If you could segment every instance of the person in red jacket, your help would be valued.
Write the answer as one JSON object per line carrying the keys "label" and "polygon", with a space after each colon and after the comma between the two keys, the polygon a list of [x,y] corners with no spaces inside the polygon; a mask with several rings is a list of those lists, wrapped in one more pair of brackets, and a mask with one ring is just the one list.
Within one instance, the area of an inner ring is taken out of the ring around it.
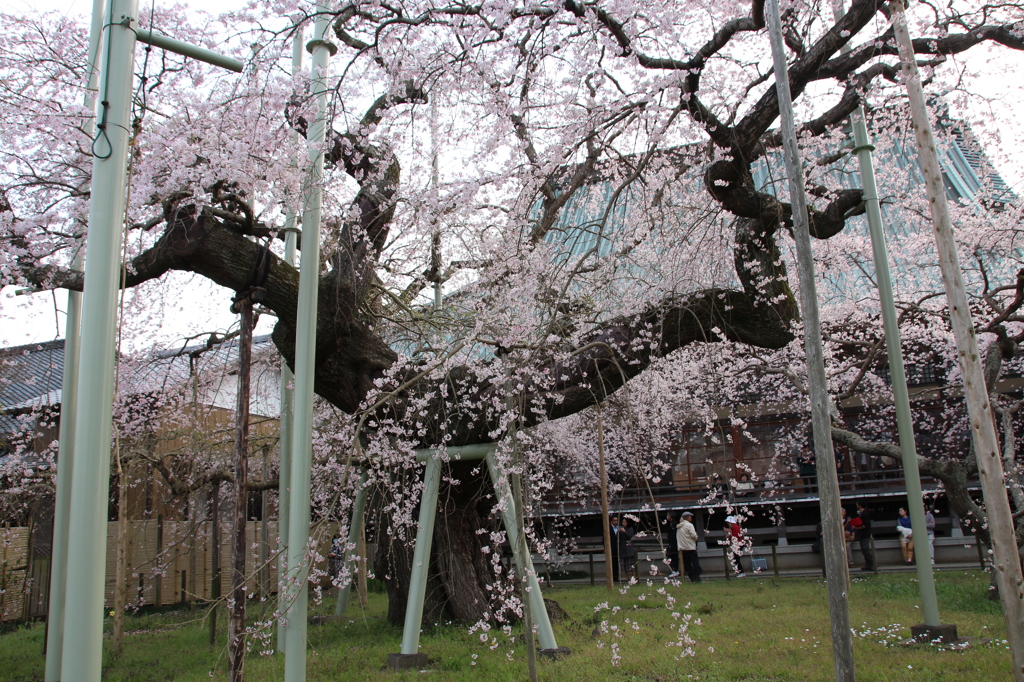
{"label": "person in red jacket", "polygon": [[739,517],[733,516],[729,516],[725,519],[728,530],[728,535],[727,540],[729,549],[730,561],[730,565],[734,571],[735,577],[740,578],[745,577],[740,558],[742,554],[744,544],[743,533],[739,523]]}

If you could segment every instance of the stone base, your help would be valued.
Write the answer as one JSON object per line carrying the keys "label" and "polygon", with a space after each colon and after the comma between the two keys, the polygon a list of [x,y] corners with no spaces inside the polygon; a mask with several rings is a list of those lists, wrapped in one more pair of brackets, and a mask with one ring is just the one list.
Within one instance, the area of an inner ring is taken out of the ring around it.
{"label": "stone base", "polygon": [[417,669],[426,667],[428,664],[428,656],[422,653],[408,654],[394,653],[396,654],[388,654],[387,659],[387,667],[394,671],[415,668]]}
{"label": "stone base", "polygon": [[567,647],[556,647],[558,648],[544,649],[540,649],[537,653],[542,657],[554,660],[564,656],[571,654],[571,650]]}
{"label": "stone base", "polygon": [[912,638],[921,643],[929,643],[937,640],[938,641],[945,644],[953,643],[958,641],[957,629],[955,624],[942,624],[934,626],[923,624],[911,626]]}

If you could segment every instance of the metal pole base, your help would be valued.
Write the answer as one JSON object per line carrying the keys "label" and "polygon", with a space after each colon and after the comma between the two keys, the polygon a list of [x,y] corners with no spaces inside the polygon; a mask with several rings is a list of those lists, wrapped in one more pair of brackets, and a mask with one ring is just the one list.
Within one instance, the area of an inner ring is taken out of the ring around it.
{"label": "metal pole base", "polygon": [[387,665],[389,669],[396,671],[406,669],[421,669],[427,666],[429,661],[428,656],[423,653],[406,654],[398,653],[394,653],[387,656]]}
{"label": "metal pole base", "polygon": [[539,656],[553,660],[556,660],[562,657],[570,655],[572,651],[567,647],[562,646],[554,648],[540,649],[538,652]]}
{"label": "metal pole base", "polygon": [[919,624],[911,627],[912,639],[920,643],[929,643],[937,641],[944,644],[954,643],[958,641],[957,626],[954,624],[945,624],[935,625]]}

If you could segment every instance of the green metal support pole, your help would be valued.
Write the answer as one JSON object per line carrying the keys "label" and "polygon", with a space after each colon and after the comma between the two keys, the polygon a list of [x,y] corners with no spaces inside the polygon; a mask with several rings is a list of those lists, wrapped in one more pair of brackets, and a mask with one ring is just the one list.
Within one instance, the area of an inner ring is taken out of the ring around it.
{"label": "green metal support pole", "polygon": [[310,498],[315,360],[320,253],[320,234],[324,161],[323,145],[326,134],[329,92],[326,79],[330,53],[337,50],[329,41],[331,23],[327,5],[320,2],[313,37],[306,47],[312,53],[311,72],[311,92],[317,103],[317,114],[309,129],[307,139],[310,164],[305,190],[302,220],[302,246],[295,348],[294,412],[292,434],[288,541],[287,606],[285,630],[285,682],[304,682],[306,674],[308,575],[307,553],[310,523]]}
{"label": "green metal support pole", "polygon": [[[82,297],[80,292],[68,291],[62,383],[56,487],[51,561],[50,586],[47,615],[45,682],[58,682],[61,678],[61,663],[64,635],[64,614],[66,594],[68,531],[70,520],[71,483],[74,459],[75,420],[77,399],[77,374],[79,369],[81,313]],[[88,58],[89,72],[83,104],[88,108],[95,107],[98,78],[98,52],[102,30],[104,0],[94,0],[90,29]],[[91,137],[94,133],[94,119],[88,118],[83,126],[83,131]],[[80,270],[85,262],[80,251],[74,260],[73,268]]]}
{"label": "green metal support pole", "polygon": [[[912,533],[915,538],[927,538],[927,529],[909,398],[902,352],[898,319],[895,306],[886,242],[873,166],[872,152],[874,148],[869,137],[863,106],[858,106],[851,119],[863,188],[863,192],[875,264],[876,277],[885,334],[906,486],[908,509],[911,517]],[[936,626],[940,624],[930,553],[915,552],[924,623]],[[834,0],[833,10],[837,21],[842,14],[842,0]],[[843,49],[844,54],[850,51],[848,44]]]}
{"label": "green metal support pole", "polygon": [[143,43],[217,66],[238,73],[243,70],[244,65],[241,61],[162,35],[146,29],[136,28],[137,40]]}
{"label": "green metal support pole", "polygon": [[436,457],[430,457],[427,461],[424,479],[424,487],[421,499],[416,543],[414,554],[401,648],[401,655],[418,654],[420,632],[435,520],[440,479],[440,463]]}
{"label": "green metal support pole", "polygon": [[[358,540],[363,527],[364,521],[368,474],[364,471],[360,477],[359,486],[353,505],[351,514],[349,532],[343,556],[342,565],[342,571],[349,565],[354,548]],[[355,574],[347,584],[340,588],[336,608],[335,615],[341,617],[346,613],[350,598]]]}
{"label": "green metal support pole", "polygon": [[[907,495],[907,507],[911,518],[912,532],[915,539],[924,539],[923,544],[927,550],[927,531],[909,395],[901,346],[898,316],[896,311],[886,243],[872,161],[872,145],[869,138],[862,107],[858,107],[852,119],[855,144],[859,162],[875,264],[876,276],[886,341]],[[933,571],[929,551],[918,551],[915,555],[924,622],[929,625],[940,625]]]}
{"label": "green metal support pole", "polygon": [[503,475],[492,449],[486,456],[486,460],[492,481],[498,498],[507,535],[517,564],[527,575],[531,604],[541,650],[553,651],[558,648],[538,580],[532,566],[532,557],[524,556],[519,547],[519,527],[517,522],[516,503],[507,475]]}
{"label": "green metal support pole", "polygon": [[110,0],[110,19],[105,22],[105,55],[101,57],[100,98],[104,103],[100,115],[99,136],[95,143],[83,301],[74,444],[75,462],[72,472],[67,556],[74,557],[74,570],[67,573],[61,670],[63,682],[99,682],[101,675],[106,552],[106,526],[110,463],[112,411],[114,394],[115,324],[126,188],[126,173],[135,33],[118,22],[137,16],[135,0]]}
{"label": "green metal support pole", "polygon": [[804,337],[812,418],[814,446],[819,475],[819,491],[825,563],[827,567],[827,585],[835,680],[839,682],[855,682],[853,644],[850,623],[846,553],[840,517],[840,494],[831,434],[830,411],[831,399],[828,392],[814,272],[813,254],[810,237],[803,168],[798,147],[778,0],[769,0],[764,5],[771,44],[785,160],[789,182],[801,299],[801,311],[804,321]]}
{"label": "green metal support pole", "polygon": [[[280,386],[279,455],[278,518],[279,552],[278,559],[278,613],[283,614],[287,611],[287,590],[286,586],[289,508],[291,493],[291,456],[294,400],[293,389],[294,374],[282,359]],[[289,265],[296,266],[297,218],[293,210],[289,209],[286,214],[284,259]],[[297,30],[293,39],[292,60],[292,76],[301,72],[304,46],[304,38],[302,30]],[[278,620],[276,653],[284,652],[285,636],[284,621]],[[300,139],[298,133],[293,131],[293,140],[298,144]]]}

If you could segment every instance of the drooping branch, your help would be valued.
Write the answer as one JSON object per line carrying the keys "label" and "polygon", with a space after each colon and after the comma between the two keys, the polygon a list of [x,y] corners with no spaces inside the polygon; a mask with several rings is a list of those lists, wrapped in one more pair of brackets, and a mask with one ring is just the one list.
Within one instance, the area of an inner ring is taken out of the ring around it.
{"label": "drooping branch", "polygon": [[[693,343],[729,340],[765,348],[781,348],[793,339],[791,325],[800,316],[775,239],[777,225],[766,231],[760,221],[740,219],[735,224],[735,254],[737,274],[743,286],[742,290],[715,288],[669,298],[639,313],[608,320],[576,339],[572,348],[563,348],[532,364],[533,372],[551,380],[544,382],[524,378],[523,397],[532,409],[522,417],[526,425],[570,415],[598,403],[662,357]],[[494,405],[503,405],[500,386],[481,378],[467,366],[452,369],[441,381],[421,381],[409,391],[412,396],[423,396],[428,406],[415,417],[424,425],[420,441],[426,446],[444,441],[451,445],[492,442],[501,431],[501,410],[490,411]],[[387,419],[407,419],[402,403],[387,406]]]}

